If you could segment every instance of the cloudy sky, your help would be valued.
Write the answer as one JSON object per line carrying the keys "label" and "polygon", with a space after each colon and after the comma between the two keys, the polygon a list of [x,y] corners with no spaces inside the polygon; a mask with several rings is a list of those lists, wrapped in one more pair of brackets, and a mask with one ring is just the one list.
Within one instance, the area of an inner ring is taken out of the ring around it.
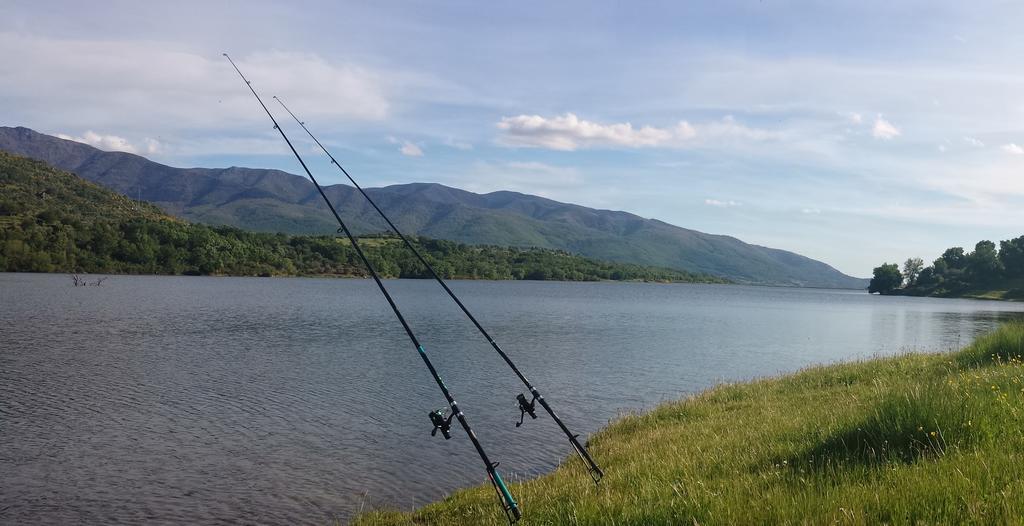
{"label": "cloudy sky", "polygon": [[[221,53],[229,51],[260,93],[281,96],[367,187],[428,180],[479,192],[509,189],[599,208],[624,210],[706,232],[728,234],[753,243],[792,250],[821,259],[852,275],[867,276],[877,263],[919,256],[931,261],[946,247],[1024,235],[1024,4],[1017,2],[794,2],[771,0],[726,2],[531,3],[428,2],[386,3],[303,2],[299,7],[257,2],[58,2],[6,0],[0,8],[0,125],[25,126],[111,149],[132,151],[175,166],[241,166],[299,169]],[[325,162],[309,156],[324,181],[341,182]]]}

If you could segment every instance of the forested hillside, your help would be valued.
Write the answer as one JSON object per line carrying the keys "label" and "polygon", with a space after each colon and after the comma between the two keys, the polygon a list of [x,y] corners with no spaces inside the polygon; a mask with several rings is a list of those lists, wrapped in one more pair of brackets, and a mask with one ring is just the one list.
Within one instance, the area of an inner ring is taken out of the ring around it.
{"label": "forested hillside", "polygon": [[[0,152],[0,271],[234,275],[321,275],[362,276],[365,272],[349,242],[334,236],[301,236],[249,232],[231,227],[215,227],[189,223],[169,216],[153,205],[137,201],[36,161]],[[445,278],[565,280],[639,280],[689,282],[724,282],[720,279],[674,270],[596,261],[558,250],[471,246],[448,241],[417,238],[417,242]],[[396,238],[377,235],[362,239],[369,257],[384,277],[428,278],[426,270]]]}
{"label": "forested hillside", "polygon": [[[595,209],[520,193],[503,191],[480,194],[432,183],[410,183],[366,190],[405,233],[475,245],[497,245],[562,250],[599,260],[662,267],[718,276],[735,282],[773,285],[854,288],[865,288],[868,281],[848,276],[826,264],[792,252],[750,244],[731,236],[709,234],[620,211]],[[335,229],[314,187],[305,178],[280,171],[239,167],[223,168],[174,168],[130,153],[101,151],[90,146],[20,128],[0,127],[0,150],[37,159],[128,196],[156,204],[166,212],[186,220],[213,225],[232,226],[252,231],[315,234]],[[324,189],[354,231],[363,234],[383,231],[385,225],[351,185],[330,185]]]}

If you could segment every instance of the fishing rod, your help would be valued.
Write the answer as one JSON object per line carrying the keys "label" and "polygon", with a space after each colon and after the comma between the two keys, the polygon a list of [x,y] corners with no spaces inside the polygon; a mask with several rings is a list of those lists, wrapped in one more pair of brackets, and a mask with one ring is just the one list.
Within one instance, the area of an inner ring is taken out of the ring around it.
{"label": "fishing rod", "polygon": [[458,420],[485,465],[490,481],[497,493],[503,510],[510,524],[514,523],[521,518],[521,512],[509,489],[496,469],[499,463],[490,461],[469,423],[429,358],[426,352],[372,265],[360,247],[357,240],[338,213],[332,203],[274,117],[252,86],[251,82],[246,78],[227,53],[223,53],[245,83],[273,123],[274,129],[278,131],[324,200],[340,226],[339,231],[344,233],[390,306],[450,406],[451,413],[446,416],[443,409],[435,410],[428,415],[433,426],[431,437],[439,431],[446,440],[451,438],[450,430],[453,418]]}
{"label": "fishing rod", "polygon": [[536,388],[526,377],[475,317],[421,253],[388,217],[374,201],[296,115],[289,109],[279,97],[273,96],[279,103],[294,119],[346,177],[387,223],[430,273],[489,343],[492,347],[518,377],[530,392],[532,397],[529,401],[522,392],[516,397],[521,413],[517,428],[522,425],[527,414],[533,419],[537,419],[536,410],[536,402],[540,404],[558,425],[567,437],[574,450],[585,465],[596,485],[604,475],[597,463],[593,459],[584,445],[578,439],[579,435],[572,433]]}

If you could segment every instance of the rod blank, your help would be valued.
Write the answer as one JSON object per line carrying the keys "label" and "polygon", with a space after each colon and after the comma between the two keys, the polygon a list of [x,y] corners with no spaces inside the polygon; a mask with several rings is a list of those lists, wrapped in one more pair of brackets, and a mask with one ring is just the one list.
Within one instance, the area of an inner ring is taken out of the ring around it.
{"label": "rod blank", "polygon": [[490,461],[483,448],[453,396],[428,357],[426,352],[381,280],[377,272],[360,247],[356,238],[341,218],[337,211],[283,130],[257,93],[250,82],[243,74],[227,53],[223,53],[245,83],[273,123],[275,127],[315,186],[340,226],[340,230],[346,235],[361,261],[365,266],[405,331],[450,406],[451,414],[457,419],[469,438],[485,466],[490,481],[497,492],[503,509],[510,523],[514,523],[521,518],[521,512],[517,504],[497,470],[498,463]]}
{"label": "rod blank", "polygon": [[428,270],[432,276],[475,326],[480,333],[523,383],[530,392],[532,399],[525,403],[525,395],[518,395],[523,398],[519,403],[523,413],[527,413],[536,418],[532,411],[535,402],[539,402],[567,437],[574,451],[583,462],[594,482],[598,483],[603,476],[603,471],[593,459],[586,448],[578,439],[579,435],[572,433],[532,383],[526,377],[447,284],[420,252],[398,228],[373,200],[307,127],[284,103],[279,97],[273,96],[279,103],[294,119],[346,177],[402,240],[405,245]]}

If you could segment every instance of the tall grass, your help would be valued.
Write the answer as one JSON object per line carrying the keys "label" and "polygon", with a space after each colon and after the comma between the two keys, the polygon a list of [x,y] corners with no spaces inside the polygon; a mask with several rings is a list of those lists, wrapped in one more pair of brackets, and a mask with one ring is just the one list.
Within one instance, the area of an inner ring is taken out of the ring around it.
{"label": "tall grass", "polygon": [[927,382],[923,385],[913,385],[881,400],[862,420],[850,423],[794,459],[792,465],[806,465],[810,467],[853,462],[877,464],[891,462],[916,462],[925,457],[935,458],[946,454],[952,448],[960,448],[974,443],[978,437],[970,422],[977,419],[974,399],[953,396],[948,386],[937,382]]}
{"label": "tall grass", "polygon": [[[525,524],[820,524],[983,524],[1024,523],[1024,324],[1009,324],[956,353],[909,355],[809,369],[788,377],[720,386],[691,398],[663,405],[648,414],[625,417],[591,438],[592,451],[608,473],[600,487],[594,487],[575,459],[569,459],[553,473],[512,487],[523,506]],[[500,525],[504,523],[489,486],[457,492],[445,500],[410,513],[376,511],[357,518],[357,524],[403,524]]]}
{"label": "tall grass", "polygon": [[1024,331],[1021,324],[1011,324],[1001,329],[980,337],[975,343],[956,354],[956,360],[961,366],[973,367],[1024,360]]}

